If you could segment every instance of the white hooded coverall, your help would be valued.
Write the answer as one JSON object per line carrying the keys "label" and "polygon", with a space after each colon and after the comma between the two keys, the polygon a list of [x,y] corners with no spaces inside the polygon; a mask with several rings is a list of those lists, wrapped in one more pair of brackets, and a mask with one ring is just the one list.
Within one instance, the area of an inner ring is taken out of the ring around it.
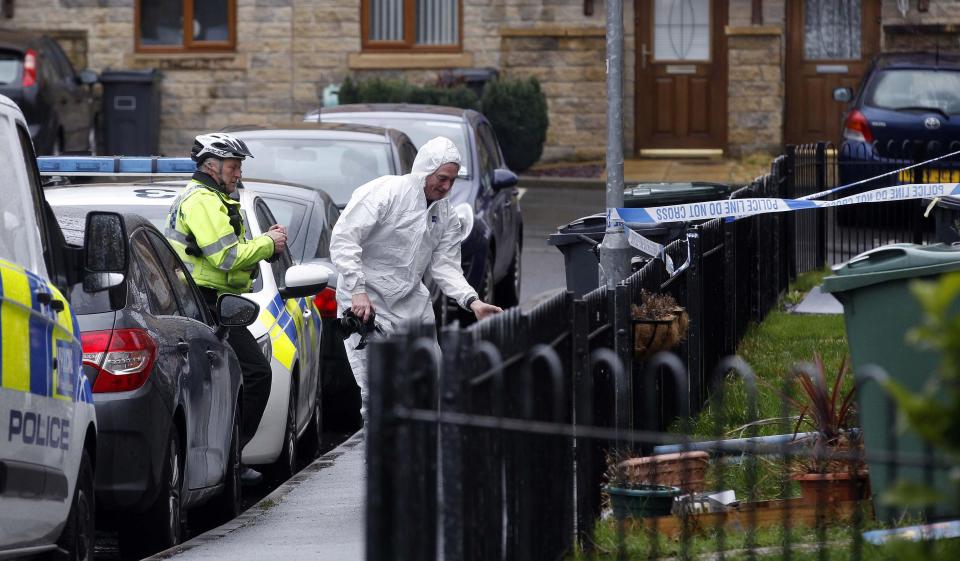
{"label": "white hooded coverall", "polygon": [[[435,320],[429,293],[422,280],[427,269],[444,293],[465,308],[468,300],[478,295],[466,280],[461,269],[460,245],[461,229],[459,218],[446,197],[427,205],[424,189],[425,179],[445,163],[461,164],[460,154],[454,143],[447,138],[437,137],[424,144],[417,154],[410,174],[399,176],[384,176],[364,184],[355,191],[333,229],[330,251],[332,260],[339,273],[336,297],[339,316],[352,305],[352,295],[365,292],[373,304],[377,322],[385,333],[392,333],[402,322],[410,320],[433,324]],[[368,394],[366,350],[355,350],[361,337],[355,333],[345,342],[346,352],[361,394],[363,415],[365,420]]]}

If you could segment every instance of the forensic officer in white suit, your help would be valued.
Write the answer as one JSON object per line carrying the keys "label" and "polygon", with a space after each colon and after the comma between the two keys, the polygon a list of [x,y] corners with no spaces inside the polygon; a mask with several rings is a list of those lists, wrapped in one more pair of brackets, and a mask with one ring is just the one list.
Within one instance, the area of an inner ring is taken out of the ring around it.
{"label": "forensic officer in white suit", "polygon": [[[349,309],[366,323],[372,316],[385,333],[393,332],[404,320],[418,320],[423,323],[435,323],[429,292],[421,280],[427,271],[445,294],[480,319],[503,311],[498,307],[481,301],[463,275],[460,254],[461,226],[457,215],[447,199],[461,166],[461,158],[455,143],[444,137],[437,137],[424,144],[419,151],[409,174],[401,176],[384,176],[364,184],[355,191],[335,226],[330,247],[332,260],[339,273],[336,296],[339,313]],[[361,411],[365,421],[368,394],[366,349],[357,349],[361,336],[355,333],[346,342],[346,351],[363,400]]]}

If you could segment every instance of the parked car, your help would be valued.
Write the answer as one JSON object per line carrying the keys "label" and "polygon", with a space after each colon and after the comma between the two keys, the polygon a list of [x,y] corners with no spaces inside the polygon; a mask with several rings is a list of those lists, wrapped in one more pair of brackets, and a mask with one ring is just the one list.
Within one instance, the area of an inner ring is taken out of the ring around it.
{"label": "parked car", "polygon": [[13,99],[22,110],[27,121],[31,137],[39,154],[56,154],[68,152],[96,153],[98,117],[92,87],[98,80],[97,72],[87,69],[77,74],[68,58],[55,40],[48,36],[33,32],[0,30],[0,93]]}
{"label": "parked car", "polygon": [[[328,123],[354,123],[393,128],[406,133],[418,147],[435,136],[446,136],[458,146],[463,160],[463,167],[450,195],[451,200],[461,216],[461,223],[473,225],[462,246],[462,266],[467,279],[484,300],[505,307],[519,303],[523,229],[516,175],[507,168],[494,131],[488,120],[477,111],[437,106],[405,104],[356,104],[328,108],[306,114],[305,121]],[[464,207],[471,216],[463,216]]]}
{"label": "parked car", "polygon": [[244,177],[294,183],[321,190],[328,194],[342,210],[355,189],[371,180],[384,175],[402,175],[409,172],[416,154],[416,147],[405,134],[391,129],[345,124],[304,124],[288,128],[232,127],[224,130],[245,142],[254,156],[243,163]]}
{"label": "parked car", "polygon": [[[322,444],[322,407],[319,362],[321,335],[320,315],[313,302],[313,296],[324,288],[331,272],[325,267],[315,264],[295,265],[287,250],[274,263],[262,262],[252,292],[243,296],[260,305],[259,319],[249,327],[272,367],[272,386],[265,412],[255,435],[242,451],[242,462],[248,465],[265,465],[279,477],[288,477],[295,472],[299,455],[315,457]],[[94,207],[100,209],[122,209],[142,215],[159,228],[165,226],[169,206],[186,184],[182,181],[139,184],[101,184],[47,188],[48,199],[62,206]],[[252,237],[264,232],[276,221],[265,202],[251,190],[244,189],[237,192],[247,227],[247,235]],[[302,442],[306,450],[298,450]]]}
{"label": "parked car", "polygon": [[[124,556],[149,554],[179,544],[184,536],[185,512],[211,499],[210,510],[220,519],[231,519],[241,512],[240,465],[240,394],[243,381],[237,357],[224,339],[226,331],[219,326],[247,326],[256,319],[257,305],[240,297],[226,296],[219,306],[220,325],[210,313],[184,265],[159,230],[142,217],[128,214],[124,218],[130,250],[125,282],[105,292],[87,294],[79,284],[71,292],[83,346],[83,370],[91,382],[98,422],[96,500],[101,510],[120,514],[119,545]],[[68,242],[82,240],[86,215],[92,207],[61,206],[63,190],[51,190],[52,205]]]}
{"label": "parked car", "polygon": [[45,199],[26,120],[12,100],[0,94],[0,195],[3,201],[3,219],[0,223],[0,304],[2,311],[0,381],[0,422],[4,428],[0,436],[0,559],[20,559],[41,554],[57,554],[69,560],[92,559],[95,543],[95,485],[97,424],[90,382],[81,366],[82,348],[68,288],[79,282],[92,293],[123,282],[127,247],[122,232],[123,217],[113,213],[92,213],[88,218],[90,226],[82,248],[69,247]]}
{"label": "parked car", "polygon": [[[834,90],[834,99],[850,104],[844,116],[843,143],[839,155],[840,180],[844,185],[904,166],[908,161],[918,161],[960,149],[960,65],[960,54],[926,53],[888,53],[879,55],[873,60],[856,92],[846,87]],[[960,180],[960,172],[955,164],[951,167],[945,162],[915,173],[907,172],[880,182],[871,182],[863,188],[876,188],[896,182],[935,182]]]}
{"label": "parked car", "polygon": [[[306,188],[295,184],[267,183],[244,181],[244,186],[253,190],[266,201],[279,223],[288,228],[288,244],[295,262],[320,262],[335,270],[331,262],[329,248],[333,226],[339,217],[340,210],[323,190]],[[338,331],[337,306],[335,298],[337,275],[332,274],[326,288],[317,294],[314,301],[322,319],[321,362],[323,393],[323,426],[340,430],[352,430],[360,427],[360,395],[346,355],[343,340]]]}

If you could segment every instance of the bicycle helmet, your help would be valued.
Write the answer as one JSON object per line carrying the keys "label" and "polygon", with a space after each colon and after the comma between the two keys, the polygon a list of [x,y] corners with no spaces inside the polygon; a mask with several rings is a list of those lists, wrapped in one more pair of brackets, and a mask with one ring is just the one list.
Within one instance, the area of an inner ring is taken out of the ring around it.
{"label": "bicycle helmet", "polygon": [[235,158],[243,161],[246,157],[254,157],[247,146],[243,141],[225,133],[211,133],[196,136],[193,147],[191,151],[191,158],[196,162],[200,162],[207,157],[212,156],[220,159],[229,158]]}

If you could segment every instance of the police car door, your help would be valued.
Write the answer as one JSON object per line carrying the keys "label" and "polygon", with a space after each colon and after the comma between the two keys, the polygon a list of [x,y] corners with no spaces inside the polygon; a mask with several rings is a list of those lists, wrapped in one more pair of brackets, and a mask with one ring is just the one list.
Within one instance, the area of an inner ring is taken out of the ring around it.
{"label": "police car door", "polygon": [[[298,337],[296,342],[299,360],[297,423],[298,430],[306,424],[313,409],[313,398],[317,393],[318,376],[315,371],[319,358],[319,349],[312,348],[314,337],[307,328],[307,324],[313,324],[312,313],[304,298],[286,299],[284,305],[287,311],[293,319]],[[293,263],[289,247],[271,264],[277,287],[282,289],[285,285],[285,272]],[[255,203],[255,209],[259,227],[262,232],[266,232],[272,225],[278,223],[266,203],[258,197]]]}
{"label": "police car door", "polygon": [[0,112],[0,201],[0,301],[0,452],[0,548],[48,536],[66,519],[81,457],[85,428],[94,415],[89,385],[80,376],[80,349],[76,324],[59,292],[48,283],[48,273],[43,255],[42,202],[37,178],[24,165],[24,158],[34,158],[28,135],[6,115]]}

